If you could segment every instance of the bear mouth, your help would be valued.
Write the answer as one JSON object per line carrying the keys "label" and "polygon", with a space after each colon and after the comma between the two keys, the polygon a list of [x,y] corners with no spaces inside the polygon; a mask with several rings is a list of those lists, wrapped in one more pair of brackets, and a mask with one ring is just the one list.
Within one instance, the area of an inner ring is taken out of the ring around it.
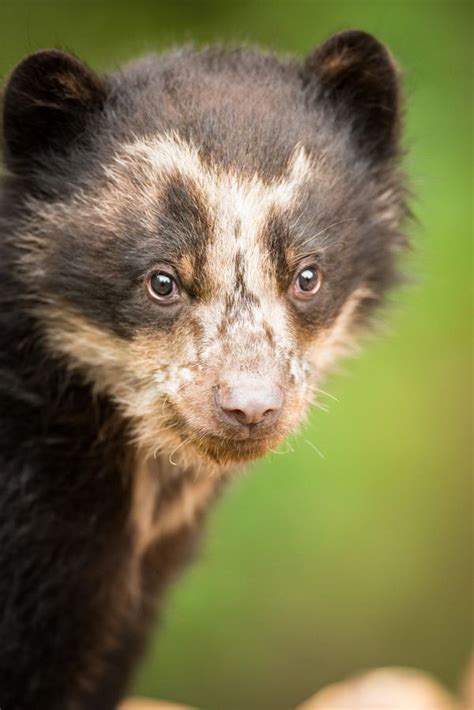
{"label": "bear mouth", "polygon": [[213,435],[202,437],[192,442],[200,454],[214,462],[220,464],[227,464],[248,462],[262,457],[281,443],[284,438],[284,434],[273,431],[264,432],[251,432],[246,438],[238,437],[224,437]]}
{"label": "bear mouth", "polygon": [[[168,442],[171,449],[170,459],[175,463],[180,459],[185,460],[191,466],[193,457],[202,463],[210,463],[214,465],[227,467],[261,458],[270,451],[276,448],[290,433],[289,429],[283,425],[268,427],[250,426],[247,430],[226,428],[216,429],[211,428],[198,430],[189,423],[185,417],[174,412],[172,417],[168,419],[166,428],[171,440]],[[165,452],[169,447],[164,447]]]}

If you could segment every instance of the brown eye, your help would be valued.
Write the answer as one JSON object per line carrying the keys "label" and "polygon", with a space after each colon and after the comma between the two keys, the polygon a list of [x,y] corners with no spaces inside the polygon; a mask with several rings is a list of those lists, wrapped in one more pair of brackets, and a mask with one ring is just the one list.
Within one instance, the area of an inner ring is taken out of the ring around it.
{"label": "brown eye", "polygon": [[178,285],[174,277],[163,271],[157,271],[150,274],[147,279],[147,287],[149,295],[156,301],[165,302],[174,302],[179,295],[179,290]]}
{"label": "brown eye", "polygon": [[306,267],[299,272],[293,286],[295,294],[298,298],[310,298],[318,292],[322,283],[322,274],[320,270],[316,265]]}

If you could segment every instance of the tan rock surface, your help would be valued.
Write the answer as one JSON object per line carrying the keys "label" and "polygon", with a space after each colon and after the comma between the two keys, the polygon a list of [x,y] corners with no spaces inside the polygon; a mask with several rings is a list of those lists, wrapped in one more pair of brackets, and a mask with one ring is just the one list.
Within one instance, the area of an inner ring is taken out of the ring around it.
{"label": "tan rock surface", "polygon": [[459,706],[455,699],[446,692],[443,687],[426,674],[414,670],[399,668],[382,668],[327,687],[297,708],[297,710],[458,710]]}
{"label": "tan rock surface", "polygon": [[191,708],[170,703],[137,698],[130,698],[120,706],[119,710],[192,710]]}

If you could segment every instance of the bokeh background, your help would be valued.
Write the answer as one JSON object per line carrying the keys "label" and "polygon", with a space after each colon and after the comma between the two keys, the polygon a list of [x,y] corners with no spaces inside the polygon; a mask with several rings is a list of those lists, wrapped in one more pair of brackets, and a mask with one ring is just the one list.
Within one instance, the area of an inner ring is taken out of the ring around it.
{"label": "bokeh background", "polygon": [[392,296],[392,307],[384,316],[389,332],[367,344],[364,354],[325,385],[338,402],[322,397],[330,412],[315,411],[307,430],[291,443],[292,450],[269,457],[233,486],[210,518],[203,554],[172,591],[161,631],[154,638],[136,680],[136,690],[146,695],[184,701],[207,710],[287,710],[323,684],[365,667],[392,664],[416,666],[432,672],[453,688],[471,646],[471,411],[472,66],[473,22],[471,2],[411,0],[339,1],[291,0],[175,0],[0,0],[0,73],[3,78],[24,54],[42,47],[56,46],[71,49],[97,68],[109,68],[144,52],[162,50],[185,41],[246,41],[301,55],[336,30],[353,27],[369,30],[388,43],[404,69],[407,91],[407,166],[414,194],[413,207],[418,221],[411,229],[415,249],[406,264],[413,283]]}

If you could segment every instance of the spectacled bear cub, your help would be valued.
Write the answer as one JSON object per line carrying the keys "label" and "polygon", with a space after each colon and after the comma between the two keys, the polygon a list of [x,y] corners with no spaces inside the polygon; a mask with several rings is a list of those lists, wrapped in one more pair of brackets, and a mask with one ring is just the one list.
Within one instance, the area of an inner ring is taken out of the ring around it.
{"label": "spectacled bear cub", "polygon": [[209,504],[237,468],[273,448],[301,422],[324,373],[363,325],[396,277],[396,254],[405,243],[406,192],[400,168],[400,108],[398,72],[387,50],[369,34],[352,30],[333,36],[302,62],[246,48],[183,49],[131,63],[115,73],[98,75],[76,58],[60,51],[41,51],[25,58],[8,78],[3,95],[3,136],[6,171],[0,187],[0,707],[4,710],[112,710],[122,697],[163,590],[190,554]]}

